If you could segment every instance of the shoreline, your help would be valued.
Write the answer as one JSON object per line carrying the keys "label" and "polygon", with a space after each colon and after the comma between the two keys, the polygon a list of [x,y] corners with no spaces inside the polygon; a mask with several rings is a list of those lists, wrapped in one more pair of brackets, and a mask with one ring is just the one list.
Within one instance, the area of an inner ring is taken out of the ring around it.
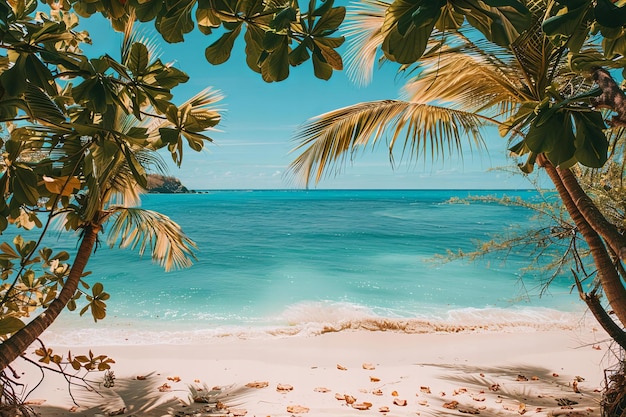
{"label": "shoreline", "polygon": [[[82,407],[69,412],[73,405],[67,393],[67,382],[55,375],[49,375],[28,399],[46,401],[34,407],[41,415],[62,417],[108,415],[124,409],[124,415],[165,416],[172,407],[182,413],[206,409],[208,404],[197,403],[183,409],[181,400],[189,401],[189,385],[206,391],[221,386],[221,402],[231,407],[217,415],[278,416],[304,415],[341,416],[372,415],[409,416],[449,413],[531,415],[543,416],[565,414],[599,416],[598,402],[604,379],[604,369],[609,366],[610,352],[603,333],[592,327],[587,326],[576,330],[555,330],[524,333],[435,333],[411,334],[392,332],[346,331],[307,337],[278,337],[270,339],[215,339],[205,344],[104,346],[90,348],[95,355],[105,354],[115,359],[116,385],[111,389],[102,388],[103,398],[76,388],[74,395]],[[80,355],[84,348],[75,348],[73,352]],[[245,387],[256,382],[261,388]],[[30,387],[35,381],[26,377]],[[158,387],[168,387],[162,393]]]}

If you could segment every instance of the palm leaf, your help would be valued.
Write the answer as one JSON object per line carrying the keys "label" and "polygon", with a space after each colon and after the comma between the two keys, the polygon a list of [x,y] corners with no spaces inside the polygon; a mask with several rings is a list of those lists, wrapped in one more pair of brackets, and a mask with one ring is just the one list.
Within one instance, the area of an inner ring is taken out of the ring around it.
{"label": "palm leaf", "polygon": [[160,213],[144,209],[116,206],[110,208],[111,214],[110,220],[112,224],[107,239],[108,245],[113,246],[117,243],[122,248],[138,249],[141,256],[148,247],[151,251],[153,261],[157,262],[168,271],[174,268],[183,268],[191,266],[192,261],[195,257],[192,252],[196,247],[195,243],[184,234],[181,228],[168,217]]}
{"label": "palm leaf", "polygon": [[[211,87],[207,87],[194,96],[178,106],[181,109],[187,106],[191,106],[189,111],[193,114],[198,114],[202,113],[209,114],[213,114],[218,117],[220,113],[225,110],[215,105],[224,98],[224,95],[218,90]],[[171,127],[172,123],[166,120],[154,118],[141,125],[147,127],[151,139],[153,140],[159,137],[159,129],[163,127]]]}
{"label": "palm leaf", "polygon": [[134,43],[141,43],[146,46],[151,61],[158,59],[161,54],[156,36],[154,36],[154,31],[150,31],[146,30],[146,26],[142,26],[139,30],[135,28],[134,10],[131,9],[131,15],[125,28],[123,35],[123,39],[120,52],[121,58],[120,62],[127,66],[131,48]]}
{"label": "palm leaf", "polygon": [[382,0],[364,0],[366,1],[351,4],[351,6],[348,10],[345,28],[345,36],[349,40],[348,47],[346,54],[347,67],[346,71],[349,78],[359,85],[366,85],[371,81],[374,67],[379,50],[385,35],[381,30],[384,22],[386,10],[391,4]]}
{"label": "palm leaf", "polygon": [[504,67],[499,65],[493,65],[493,55],[487,58],[477,55],[472,56],[465,53],[465,48],[457,49],[443,49],[436,56],[424,56],[424,62],[425,70],[405,85],[404,89],[407,99],[413,102],[428,103],[440,103],[471,112],[477,113],[481,112],[492,117],[510,113],[517,103],[533,99],[526,95],[515,67]]}
{"label": "palm leaf", "polygon": [[289,170],[294,176],[302,178],[307,183],[313,178],[316,183],[320,181],[326,168],[334,164],[342,162],[346,157],[369,145],[373,147],[379,143],[386,133],[390,134],[387,144],[391,159],[398,138],[402,136],[404,140],[402,154],[408,153],[411,158],[430,153],[433,158],[449,152],[461,152],[464,135],[470,138],[470,146],[474,144],[481,148],[483,141],[479,128],[494,120],[469,112],[422,103],[396,100],[384,100],[358,104],[333,111],[313,118],[300,130],[294,139],[300,143],[292,152],[303,151],[290,165]]}

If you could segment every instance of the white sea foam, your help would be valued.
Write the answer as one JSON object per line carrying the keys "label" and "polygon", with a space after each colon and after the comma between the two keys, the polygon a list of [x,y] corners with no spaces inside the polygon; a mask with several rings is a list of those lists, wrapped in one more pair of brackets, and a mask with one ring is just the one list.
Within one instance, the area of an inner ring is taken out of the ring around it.
{"label": "white sea foam", "polygon": [[253,339],[279,337],[314,336],[326,333],[348,331],[366,331],[399,332],[413,334],[434,333],[485,332],[535,332],[559,329],[575,329],[593,324],[592,319],[582,311],[565,312],[547,308],[530,307],[516,308],[471,308],[431,311],[427,314],[404,316],[392,311],[381,314],[366,307],[349,303],[333,302],[302,302],[288,307],[278,316],[252,322],[215,325],[219,320],[214,317],[208,322],[203,319],[178,321],[165,320],[159,321],[135,321],[113,318],[93,327],[77,328],[69,322],[55,324],[45,335],[46,342],[51,345],[76,346],[172,344],[196,344],[224,338]]}

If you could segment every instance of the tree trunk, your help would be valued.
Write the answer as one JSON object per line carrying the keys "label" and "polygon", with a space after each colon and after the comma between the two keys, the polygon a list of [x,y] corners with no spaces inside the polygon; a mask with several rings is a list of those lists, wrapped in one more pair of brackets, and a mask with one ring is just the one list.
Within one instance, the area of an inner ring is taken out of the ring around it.
{"label": "tree trunk", "polygon": [[[544,168],[554,184],[568,212],[590,249],[603,290],[611,307],[622,324],[626,323],[626,290],[623,285],[606,247],[601,237],[585,218],[575,201],[581,199],[580,195],[573,196],[569,190],[577,188],[572,184],[565,185],[573,181],[578,184],[573,174],[568,170],[556,169],[542,154],[538,159],[538,163]],[[587,195],[580,189],[583,195]]]}
{"label": "tree trunk", "polygon": [[595,292],[589,293],[585,293],[581,291],[579,294],[581,299],[585,302],[594,317],[601,326],[607,333],[621,348],[626,350],[626,333],[610,316],[601,304],[597,295]]}
{"label": "tree trunk", "polygon": [[618,230],[615,226],[607,220],[580,185],[572,172],[568,169],[555,168],[565,187],[572,200],[589,225],[608,243],[614,253],[618,255],[620,259],[626,255],[626,239]]}
{"label": "tree trunk", "polygon": [[9,338],[0,344],[0,370],[4,369],[12,362],[25,352],[28,347],[52,324],[75,294],[82,276],[95,244],[99,230],[98,226],[89,224],[83,229],[84,233],[76,256],[70,272],[60,292],[55,300],[51,303],[47,309],[24,327]]}

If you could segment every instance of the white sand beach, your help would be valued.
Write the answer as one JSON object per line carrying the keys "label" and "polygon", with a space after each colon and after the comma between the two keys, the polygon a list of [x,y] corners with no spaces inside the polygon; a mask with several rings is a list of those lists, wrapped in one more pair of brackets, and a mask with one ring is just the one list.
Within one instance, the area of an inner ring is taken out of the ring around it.
{"label": "white sand beach", "polygon": [[[74,387],[74,396],[80,407],[76,407],[67,393],[67,383],[56,375],[49,375],[29,398],[41,416],[89,416],[112,415],[155,416],[171,415],[278,416],[306,415],[313,416],[349,416],[380,415],[397,416],[478,414],[485,415],[599,415],[599,392],[604,382],[604,369],[612,359],[606,336],[595,328],[589,327],[582,329],[519,333],[472,333],[408,334],[388,332],[347,331],[310,337],[294,337],[244,340],[225,338],[201,345],[93,346],[94,354],[105,353],[115,359],[116,385],[112,388],[100,388],[100,396]],[[211,403],[190,402],[190,386],[200,389],[198,397],[211,393]],[[28,379],[30,387],[36,381]],[[77,353],[86,348],[75,348]],[[216,397],[220,408],[216,410]]]}

